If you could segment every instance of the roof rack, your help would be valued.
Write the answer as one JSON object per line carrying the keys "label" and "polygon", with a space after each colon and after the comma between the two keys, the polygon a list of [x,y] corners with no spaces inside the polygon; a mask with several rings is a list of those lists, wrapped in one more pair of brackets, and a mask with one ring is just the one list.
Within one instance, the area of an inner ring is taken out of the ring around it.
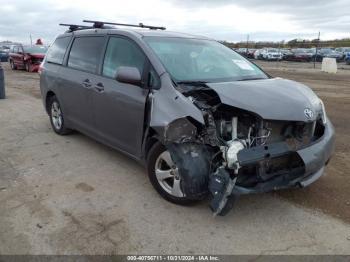
{"label": "roof rack", "polygon": [[85,29],[90,29],[94,27],[82,25],[70,24],[64,24],[62,23],[58,25],[63,26],[68,26],[69,28],[68,32],[69,31],[71,32],[73,31]]}
{"label": "roof rack", "polygon": [[123,26],[132,27],[147,28],[153,30],[166,30],[166,28],[165,27],[157,26],[144,25],[143,23],[135,24],[125,24],[121,23],[105,22],[99,21],[87,20],[83,20],[83,22],[89,23],[93,23],[93,28],[103,28],[105,24],[108,25],[114,25]]}

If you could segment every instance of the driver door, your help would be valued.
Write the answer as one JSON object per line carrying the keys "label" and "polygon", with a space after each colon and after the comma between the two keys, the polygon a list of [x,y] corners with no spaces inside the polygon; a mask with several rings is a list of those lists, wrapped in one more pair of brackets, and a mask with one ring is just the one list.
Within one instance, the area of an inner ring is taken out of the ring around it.
{"label": "driver door", "polygon": [[134,67],[138,69],[141,75],[144,75],[144,71],[147,60],[143,52],[138,45],[128,38],[122,37],[111,36],[108,41],[105,57],[102,66],[102,74],[94,79],[92,97],[95,128],[95,132],[99,138],[110,145],[123,151],[137,158],[141,156],[141,150],[144,127],[145,105],[149,90],[136,85],[118,82],[115,78],[118,67],[123,66]]}

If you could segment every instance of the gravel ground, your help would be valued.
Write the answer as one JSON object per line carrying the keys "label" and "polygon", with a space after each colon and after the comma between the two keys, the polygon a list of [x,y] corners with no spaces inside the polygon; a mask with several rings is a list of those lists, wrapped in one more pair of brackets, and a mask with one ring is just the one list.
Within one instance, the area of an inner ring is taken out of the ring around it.
{"label": "gravel ground", "polygon": [[40,97],[37,74],[11,70],[5,65],[5,74],[8,98],[0,102],[0,254],[196,254],[350,254],[349,171],[349,141],[350,71],[343,70],[336,75],[328,75],[299,64],[290,68],[272,63],[260,63],[271,75],[292,78],[310,85],[324,100],[330,117],[335,125],[337,133],[336,153],[327,169],[326,175],[306,190],[291,190],[279,193],[244,196],[237,203],[235,210],[225,217],[213,218],[206,202],[190,207],[177,206],[162,200],[151,187],[143,167],[121,154],[78,133],[64,137],[55,135],[44,112]]}

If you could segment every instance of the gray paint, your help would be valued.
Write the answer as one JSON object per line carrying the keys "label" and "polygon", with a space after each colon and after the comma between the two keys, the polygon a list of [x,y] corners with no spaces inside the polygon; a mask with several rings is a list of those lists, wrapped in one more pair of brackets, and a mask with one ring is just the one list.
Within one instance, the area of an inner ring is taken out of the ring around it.
{"label": "gray paint", "polygon": [[5,99],[6,95],[5,94],[5,87],[4,72],[0,61],[0,99]]}
{"label": "gray paint", "polygon": [[[311,89],[302,84],[289,80],[277,78],[270,79],[245,81],[240,81],[220,83],[209,83],[208,86],[217,92],[222,103],[256,113],[264,119],[277,120],[302,121],[315,121],[317,114],[321,109],[318,98]],[[304,108],[311,108],[315,113],[312,119],[307,119],[304,113]]]}
{"label": "gray paint", "polygon": [[332,153],[334,149],[335,137],[334,132],[334,128],[332,124],[328,119],[328,123],[326,127],[325,132],[321,140],[316,142],[316,143],[301,150],[297,151],[303,161],[305,165],[305,173],[310,174],[315,172],[322,168],[327,160],[330,159]]}
{"label": "gray paint", "polygon": [[[197,122],[200,126],[205,124],[202,113],[190,100],[174,88],[171,78],[160,61],[151,49],[143,40],[144,36],[202,38],[183,34],[159,31],[139,31],[112,29],[114,30],[92,29],[63,34],[72,36],[104,35],[106,39],[111,35],[126,37],[134,41],[143,51],[160,78],[161,84],[159,89],[149,90],[101,76],[101,62],[97,73],[93,74],[67,68],[67,53],[62,66],[45,63],[41,77],[40,84],[45,107],[47,93],[53,91],[62,103],[62,107],[67,119],[67,125],[127,154],[135,159],[145,162],[144,137],[151,127],[162,142],[168,127],[177,120],[181,118]],[[255,113],[264,119],[296,121],[314,121],[321,108],[318,97],[306,86],[296,82],[275,78],[274,79],[213,83],[208,84],[219,96],[222,103]],[[306,175],[319,174],[332,153],[334,141],[334,130],[329,120],[328,122],[325,135],[313,145],[298,152],[305,164]],[[305,107],[313,110],[315,114],[312,119],[306,119],[304,112]],[[94,87],[101,82],[104,87],[103,93]],[[88,78],[92,85],[83,86],[82,82]]]}
{"label": "gray paint", "polygon": [[130,83],[139,86],[141,85],[141,79],[142,81],[141,75],[138,69],[137,68],[122,66],[118,69],[115,79],[119,82],[126,83]]}
{"label": "gray paint", "polygon": [[169,124],[177,119],[185,117],[190,117],[194,119],[199,123],[204,124],[203,116],[199,109],[195,106],[193,104],[189,99],[184,96],[174,88],[171,82],[169,75],[164,73],[161,78],[162,86],[159,90],[154,90],[151,96],[152,105],[151,110],[150,126],[156,130],[162,138],[164,133],[165,129]]}

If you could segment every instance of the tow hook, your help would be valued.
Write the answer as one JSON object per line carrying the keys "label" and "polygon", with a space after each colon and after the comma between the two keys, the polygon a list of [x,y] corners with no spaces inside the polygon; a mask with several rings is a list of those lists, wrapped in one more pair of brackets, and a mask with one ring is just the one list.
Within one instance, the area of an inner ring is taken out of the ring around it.
{"label": "tow hook", "polygon": [[236,197],[236,196],[232,194],[233,189],[236,183],[237,177],[231,178],[229,174],[224,167],[219,167],[215,173],[211,175],[209,182],[209,190],[213,197],[210,203],[210,207],[213,212],[213,215],[216,216],[218,215],[223,216],[227,214],[233,207]]}

